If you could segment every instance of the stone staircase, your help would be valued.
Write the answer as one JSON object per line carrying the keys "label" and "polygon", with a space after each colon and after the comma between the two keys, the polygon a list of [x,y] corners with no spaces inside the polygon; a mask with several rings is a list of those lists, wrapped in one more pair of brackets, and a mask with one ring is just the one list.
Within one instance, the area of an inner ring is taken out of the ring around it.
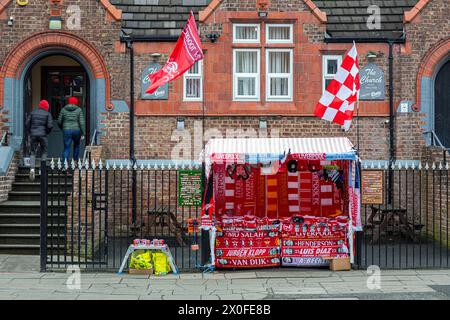
{"label": "stone staircase", "polygon": [[[30,181],[28,176],[29,168],[23,167],[19,167],[10,193],[7,201],[0,203],[0,254],[9,254],[38,255],[40,246],[40,179],[39,170],[36,171],[37,175],[35,181]],[[48,213],[53,212],[53,218],[48,218],[47,230],[48,236],[48,244],[52,243],[53,248],[63,248],[66,222],[66,214],[65,201],[66,195],[70,194],[72,187],[72,180],[70,174],[64,175],[58,175],[54,174],[49,180],[48,201]],[[53,187],[54,188],[50,188],[51,178]]]}

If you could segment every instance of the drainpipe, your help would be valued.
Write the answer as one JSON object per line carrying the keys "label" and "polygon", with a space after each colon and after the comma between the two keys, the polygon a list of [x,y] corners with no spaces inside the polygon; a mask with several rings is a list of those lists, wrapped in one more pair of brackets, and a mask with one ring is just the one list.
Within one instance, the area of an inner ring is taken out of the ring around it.
{"label": "drainpipe", "polygon": [[135,169],[136,160],[135,155],[135,103],[134,98],[135,94],[134,85],[134,57],[133,38],[127,37],[125,41],[130,52],[130,112],[129,110],[130,118],[129,128],[130,142],[130,158],[132,169],[132,223],[133,227],[136,227],[137,211],[137,173]]}
{"label": "drainpipe", "polygon": [[389,43],[389,113],[390,111],[389,118],[389,129],[390,143],[389,152],[390,156],[389,161],[389,174],[388,197],[388,204],[392,204],[393,179],[393,173],[392,166],[396,160],[395,149],[394,120],[395,122],[394,103],[394,91],[393,68],[393,46],[394,44],[391,40]]}

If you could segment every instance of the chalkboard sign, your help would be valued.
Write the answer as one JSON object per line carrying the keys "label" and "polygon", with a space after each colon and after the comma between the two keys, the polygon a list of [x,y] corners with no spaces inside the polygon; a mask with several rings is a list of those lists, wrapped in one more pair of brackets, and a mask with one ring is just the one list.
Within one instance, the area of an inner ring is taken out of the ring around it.
{"label": "chalkboard sign", "polygon": [[203,193],[202,176],[202,171],[196,170],[179,170],[178,193],[178,201],[180,206],[202,206]]}
{"label": "chalkboard sign", "polygon": [[372,205],[383,204],[384,196],[384,175],[383,171],[378,170],[376,171],[362,171],[362,204],[370,204]]}
{"label": "chalkboard sign", "polygon": [[168,85],[167,83],[164,85],[160,87],[152,94],[151,95],[146,93],[146,91],[150,85],[151,83],[149,79],[149,76],[154,73],[158,71],[161,67],[158,63],[152,63],[149,67],[145,68],[143,72],[142,71],[141,82],[141,99],[146,100],[167,100],[168,98]]}
{"label": "chalkboard sign", "polygon": [[384,73],[378,66],[373,63],[369,63],[360,70],[360,81],[361,85],[360,92],[360,100],[385,100],[385,80]]}

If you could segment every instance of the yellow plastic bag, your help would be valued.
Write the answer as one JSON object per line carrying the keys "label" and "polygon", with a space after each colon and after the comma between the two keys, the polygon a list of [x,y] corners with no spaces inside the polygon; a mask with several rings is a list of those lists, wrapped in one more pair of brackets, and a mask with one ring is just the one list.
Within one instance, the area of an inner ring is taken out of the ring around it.
{"label": "yellow plastic bag", "polygon": [[153,253],[153,257],[154,271],[155,275],[164,275],[168,274],[171,270],[168,258],[167,258],[166,254],[165,254],[161,252],[155,252]]}
{"label": "yellow plastic bag", "polygon": [[129,268],[131,269],[144,270],[149,270],[152,268],[151,263],[152,258],[149,250],[136,250],[131,255]]}

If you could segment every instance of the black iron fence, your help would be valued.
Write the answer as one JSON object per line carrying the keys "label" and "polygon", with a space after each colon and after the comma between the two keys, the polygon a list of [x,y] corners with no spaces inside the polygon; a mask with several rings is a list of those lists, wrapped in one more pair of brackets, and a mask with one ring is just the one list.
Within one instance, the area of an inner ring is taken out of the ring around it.
{"label": "black iron fence", "polygon": [[[182,165],[178,167],[169,165],[139,166],[132,167],[128,164],[80,163],[76,165],[53,161],[49,167],[41,166],[42,175],[41,188],[41,270],[62,270],[74,265],[86,270],[117,271],[128,248],[134,239],[162,239],[168,244],[179,270],[194,270],[200,263],[201,252],[195,247],[201,241],[200,234],[189,231],[189,223],[200,218],[201,206],[179,205],[179,186],[178,182],[181,169],[199,171],[199,165]],[[133,172],[136,178],[136,205],[133,209],[132,192]]]}
{"label": "black iron fence", "polygon": [[[437,164],[417,164],[413,163],[405,164],[399,164],[389,167],[377,163],[363,168],[363,197],[362,216],[364,231],[358,235],[356,262],[359,267],[364,268],[373,265],[386,269],[428,268],[448,268],[450,252],[449,231],[449,165]],[[371,192],[374,196],[370,197]]]}
{"label": "black iron fence", "polygon": [[[193,219],[200,220],[201,207],[192,205],[180,205],[179,182],[181,170],[202,170],[198,164],[192,166],[186,165],[178,167],[165,164],[131,166],[127,164],[80,163],[76,166],[54,161],[50,167],[42,166],[41,195],[41,270],[65,269],[71,265],[90,270],[117,271],[129,245],[136,239],[162,239],[169,244],[176,263],[181,270],[195,270],[201,263],[201,242],[201,233],[192,233],[189,227]],[[376,265],[384,269],[401,268],[449,268],[449,167],[441,164],[408,165],[389,167],[379,164],[363,167],[363,199],[362,212],[363,232],[357,234],[355,266],[361,268]],[[132,196],[133,172],[136,178],[136,198],[135,207]]]}

